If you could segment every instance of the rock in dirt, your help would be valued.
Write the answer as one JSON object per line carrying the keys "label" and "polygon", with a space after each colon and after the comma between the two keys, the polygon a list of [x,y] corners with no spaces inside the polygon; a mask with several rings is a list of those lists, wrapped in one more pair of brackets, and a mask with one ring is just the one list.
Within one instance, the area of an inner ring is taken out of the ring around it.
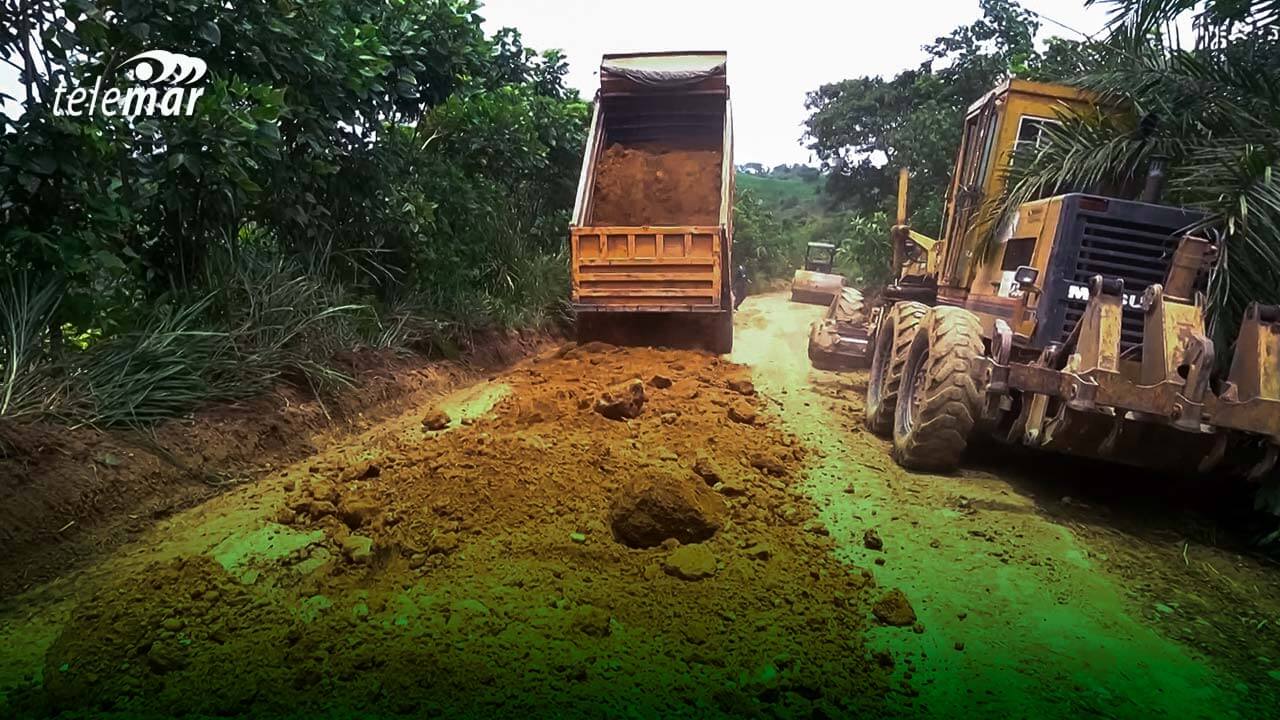
{"label": "rock in dirt", "polygon": [[731,379],[726,382],[726,386],[732,391],[739,394],[749,396],[755,394],[755,387],[751,381],[743,379]]}
{"label": "rock in dirt", "polygon": [[622,489],[611,506],[610,519],[615,537],[625,545],[635,548],[656,547],[671,538],[687,544],[700,542],[713,536],[723,525],[727,510],[723,500],[702,481],[694,476],[656,467],[644,475],[633,477]]}
{"label": "rock in dirt", "polygon": [[898,589],[892,589],[872,606],[872,612],[879,621],[887,625],[898,627],[912,626],[916,621],[916,615],[911,605],[903,592]]}
{"label": "rock in dirt", "polygon": [[158,641],[152,644],[146,656],[148,665],[154,673],[161,674],[181,669],[187,665],[188,661],[185,648],[176,640],[171,639]]}
{"label": "rock in dirt", "polygon": [[454,552],[459,546],[460,540],[457,534],[452,532],[443,532],[438,534],[432,539],[429,549],[429,554],[448,554]]}
{"label": "rock in dirt", "polygon": [[668,376],[657,374],[650,378],[649,385],[658,389],[666,389],[672,387],[673,381]]}
{"label": "rock in dirt", "polygon": [[556,404],[545,398],[535,398],[531,400],[519,403],[516,413],[519,425],[526,426],[555,420],[560,414]]}
{"label": "rock in dirt", "polygon": [[755,408],[745,401],[739,400],[729,405],[728,410],[728,417],[733,421],[738,423],[751,425],[756,423],[757,416]]}
{"label": "rock in dirt", "polygon": [[445,412],[439,409],[434,409],[425,416],[422,420],[423,428],[429,431],[438,431],[448,428],[451,422],[451,417]]}
{"label": "rock in dirt", "polygon": [[353,534],[342,539],[340,544],[343,554],[351,561],[357,563],[363,563],[367,562],[371,559],[373,542],[371,538],[364,536]]}
{"label": "rock in dirt", "polygon": [[711,577],[715,575],[717,568],[715,555],[705,545],[695,544],[680,547],[671,553],[664,563],[663,568],[666,573],[683,580],[694,581]]}
{"label": "rock in dirt", "polygon": [[637,418],[640,414],[645,400],[644,383],[638,379],[634,379],[610,388],[600,395],[595,404],[595,411],[607,418],[615,420],[621,420],[629,418]]}
{"label": "rock in dirt", "polygon": [[343,502],[338,509],[338,515],[350,529],[355,530],[371,524],[379,515],[382,507],[376,502],[368,499],[352,499]]}
{"label": "rock in dirt", "polygon": [[723,480],[725,476],[720,464],[708,455],[700,453],[697,458],[692,468],[694,472],[705,481],[707,485],[713,486]]}
{"label": "rock in dirt", "polygon": [[741,479],[735,478],[728,478],[715,485],[715,490],[726,497],[742,497],[748,495],[748,489],[745,483]]}
{"label": "rock in dirt", "polygon": [[785,462],[776,453],[756,452],[749,457],[749,461],[751,466],[771,476],[780,477],[786,475],[787,469]]}
{"label": "rock in dirt", "polygon": [[879,551],[883,549],[883,541],[879,536],[875,529],[867,529],[863,535],[863,546],[870,550]]}
{"label": "rock in dirt", "polygon": [[750,559],[766,561],[773,557],[774,553],[772,548],[768,543],[762,542],[754,542],[743,549],[743,554]]}
{"label": "rock in dirt", "polygon": [[611,632],[610,615],[606,610],[590,605],[584,605],[574,611],[571,622],[571,627],[577,631],[592,637],[607,637]]}
{"label": "rock in dirt", "polygon": [[579,351],[586,354],[597,354],[614,352],[618,349],[616,345],[600,341],[591,341],[577,347]]}
{"label": "rock in dirt", "polygon": [[292,503],[289,508],[296,514],[308,515],[313,521],[326,516],[337,514],[337,507],[331,502],[306,498],[299,498]]}
{"label": "rock in dirt", "polygon": [[[343,471],[341,475],[342,480],[347,482],[352,481],[376,478],[380,475],[381,469],[380,465],[371,460],[364,460],[350,466]],[[315,497],[319,498],[318,493]]]}

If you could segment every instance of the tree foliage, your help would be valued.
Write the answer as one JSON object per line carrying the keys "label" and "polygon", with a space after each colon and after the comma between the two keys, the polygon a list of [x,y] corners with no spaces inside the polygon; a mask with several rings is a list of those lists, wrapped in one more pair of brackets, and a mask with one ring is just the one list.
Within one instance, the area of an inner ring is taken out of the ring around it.
{"label": "tree foliage", "polygon": [[[142,299],[199,286],[207,258],[217,251],[241,252],[244,227],[255,227],[254,240],[312,263],[324,257],[329,271],[387,297],[401,285],[431,286],[484,253],[484,242],[462,218],[475,211],[492,214],[495,199],[536,201],[518,211],[537,233],[553,224],[546,215],[567,207],[586,110],[564,86],[565,59],[554,52],[542,57],[524,48],[514,30],[486,39],[470,0],[403,0],[386,4],[338,0],[209,4],[196,0],[24,1],[0,51],[23,70],[24,112],[0,138],[0,207],[5,223],[3,266],[9,270],[60,278],[69,289],[60,317],[84,325],[106,320]],[[193,117],[138,120],[54,117],[49,102],[53,88],[109,76],[123,58],[155,47],[206,59],[212,80]],[[526,192],[532,179],[549,181],[549,192]]]}
{"label": "tree foliage", "polygon": [[[410,310],[436,326],[523,322],[556,308],[567,282],[561,249],[584,142],[588,106],[564,85],[567,62],[559,52],[536,53],[511,29],[486,37],[475,0],[329,0],[210,3],[195,0],[9,0],[0,34],[0,59],[20,70],[20,115],[0,118],[0,278],[61,290],[43,326],[57,330],[36,341],[46,354],[68,353],[88,339],[130,338],[180,317],[184,327],[228,333],[242,325],[228,299],[238,279],[272,268],[286,284],[297,280],[338,307],[371,307],[376,325]],[[51,112],[57,88],[92,87],[97,78],[114,79],[123,59],[152,48],[203,58],[209,69],[208,85],[190,117],[72,117]],[[35,289],[8,297],[35,297]],[[289,336],[295,345],[311,335]]]}
{"label": "tree foliage", "polygon": [[825,85],[807,95],[806,137],[828,173],[828,192],[834,203],[858,211],[891,211],[895,201],[897,168],[908,167],[912,171],[911,200],[912,224],[931,234],[940,227],[943,202],[967,107],[1004,78],[1014,75],[1029,77],[1064,77],[1075,73],[1082,65],[1079,42],[1056,39],[1040,50],[1034,40],[1041,26],[1036,16],[1011,0],[981,0],[982,17],[924,46],[926,61],[889,79],[870,75]]}

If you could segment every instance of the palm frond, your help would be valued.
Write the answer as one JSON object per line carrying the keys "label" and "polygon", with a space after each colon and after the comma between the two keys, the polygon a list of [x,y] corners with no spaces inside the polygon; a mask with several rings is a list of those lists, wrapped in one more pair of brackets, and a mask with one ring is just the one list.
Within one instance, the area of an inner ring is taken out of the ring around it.
{"label": "palm frond", "polygon": [[[1179,0],[1120,1],[1127,18],[1097,54],[1107,60],[1096,70],[1079,80],[1079,85],[1097,94],[1104,109],[1066,115],[1060,127],[1048,128],[1042,148],[1016,156],[1006,172],[1005,192],[986,201],[979,216],[993,228],[1028,200],[1066,191],[1089,191],[1121,197],[1135,197],[1151,157],[1159,155],[1169,159],[1167,201],[1203,211],[1205,220],[1189,231],[1215,233],[1221,244],[1220,262],[1209,282],[1209,319],[1219,343],[1233,337],[1241,315],[1250,302],[1280,303],[1280,189],[1274,180],[1280,168],[1280,41],[1274,32],[1239,40],[1227,49],[1181,49],[1155,35],[1134,31],[1155,20],[1167,21],[1190,5]],[[1276,3],[1250,3],[1250,18],[1268,18],[1265,12],[1280,6]]]}
{"label": "palm frond", "polygon": [[56,395],[59,384],[54,377],[52,363],[48,355],[49,326],[61,298],[61,289],[55,282],[34,288],[30,277],[23,275],[0,280],[0,351],[0,418],[10,418],[42,412]]}

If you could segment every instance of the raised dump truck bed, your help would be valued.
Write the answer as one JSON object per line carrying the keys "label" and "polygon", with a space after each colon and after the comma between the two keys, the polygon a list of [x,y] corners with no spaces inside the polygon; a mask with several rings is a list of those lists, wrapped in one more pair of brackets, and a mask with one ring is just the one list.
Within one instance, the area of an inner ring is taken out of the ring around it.
{"label": "raised dump truck bed", "polygon": [[732,127],[724,52],[680,52],[605,56],[601,66],[601,86],[586,148],[571,228],[572,300],[582,326],[621,322],[640,314],[684,315],[689,322],[708,325],[707,344],[716,352],[728,352],[732,345],[731,255],[733,178]]}

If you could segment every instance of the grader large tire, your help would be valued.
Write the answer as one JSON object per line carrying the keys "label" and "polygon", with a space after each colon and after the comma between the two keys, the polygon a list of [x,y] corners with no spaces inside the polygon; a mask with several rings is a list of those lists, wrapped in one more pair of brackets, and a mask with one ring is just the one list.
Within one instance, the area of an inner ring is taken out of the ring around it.
{"label": "grader large tire", "polygon": [[841,352],[838,344],[842,336],[867,337],[865,304],[862,294],[854,288],[845,287],[832,301],[825,315],[811,325],[807,351],[812,366],[819,370],[838,371],[865,368],[870,358],[856,357],[849,351]]}
{"label": "grader large tire", "polygon": [[930,308],[920,302],[904,301],[896,303],[886,312],[876,337],[871,363],[864,414],[864,424],[872,433],[889,437],[892,433],[894,416],[902,373],[907,353],[921,320]]}
{"label": "grader large tire", "polygon": [[893,427],[893,455],[898,464],[910,470],[945,472],[954,470],[959,464],[973,430],[981,415],[982,399],[978,381],[979,363],[984,354],[981,324],[975,315],[961,308],[935,307],[921,320],[920,327],[908,351],[899,389]]}
{"label": "grader large tire", "polygon": [[860,326],[866,322],[864,299],[861,292],[854,288],[841,288],[840,294],[836,295],[828,310],[828,318],[834,321],[837,325]]}

